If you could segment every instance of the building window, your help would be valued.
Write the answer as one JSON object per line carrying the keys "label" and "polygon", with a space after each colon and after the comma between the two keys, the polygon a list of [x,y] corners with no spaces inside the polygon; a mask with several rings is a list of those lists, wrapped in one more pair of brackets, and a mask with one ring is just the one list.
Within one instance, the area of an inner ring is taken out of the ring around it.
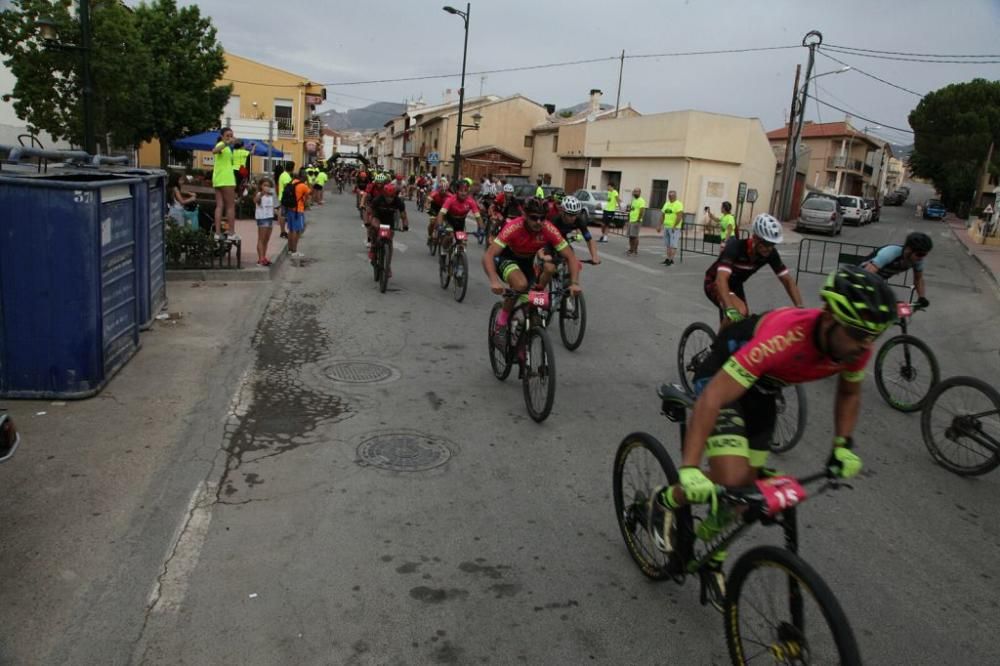
{"label": "building window", "polygon": [[558,152],[558,134],[554,134],[556,135],[553,135],[552,148],[552,152],[554,153]]}
{"label": "building window", "polygon": [[529,148],[533,147],[533,141],[534,137],[530,135],[526,135],[525,137],[524,135],[524,146],[525,148]]}
{"label": "building window", "polygon": [[433,147],[434,151],[437,151],[438,149],[438,138],[435,136],[433,143]]}
{"label": "building window", "polygon": [[601,167],[602,165],[602,158],[592,158],[590,164],[591,167]]}
{"label": "building window", "polygon": [[278,136],[294,136],[293,111],[293,104],[291,100],[284,100],[276,99],[274,102],[274,118],[277,129]]}
{"label": "building window", "polygon": [[650,208],[660,209],[666,202],[669,189],[669,180],[653,180],[650,195],[649,204]]}

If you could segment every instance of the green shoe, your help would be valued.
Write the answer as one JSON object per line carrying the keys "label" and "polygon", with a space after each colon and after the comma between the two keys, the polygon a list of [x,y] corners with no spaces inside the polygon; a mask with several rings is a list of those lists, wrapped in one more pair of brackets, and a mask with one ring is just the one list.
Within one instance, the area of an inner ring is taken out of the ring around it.
{"label": "green shoe", "polygon": [[709,542],[716,538],[732,521],[734,517],[733,513],[724,507],[720,507],[718,511],[709,515],[699,523],[695,530],[696,536],[703,541]]}

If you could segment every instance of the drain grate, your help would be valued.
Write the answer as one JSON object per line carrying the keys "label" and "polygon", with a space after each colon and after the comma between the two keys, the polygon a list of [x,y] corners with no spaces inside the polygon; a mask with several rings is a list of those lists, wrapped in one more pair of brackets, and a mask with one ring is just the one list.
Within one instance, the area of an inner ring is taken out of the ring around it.
{"label": "drain grate", "polygon": [[340,382],[359,384],[385,381],[394,377],[395,373],[392,368],[380,364],[368,362],[357,362],[347,361],[336,363],[325,368],[323,372],[329,379]]}
{"label": "drain grate", "polygon": [[376,435],[365,439],[357,449],[359,460],[364,464],[387,470],[406,472],[426,471],[442,465],[451,458],[451,450],[444,443],[424,435],[409,433],[390,433]]}

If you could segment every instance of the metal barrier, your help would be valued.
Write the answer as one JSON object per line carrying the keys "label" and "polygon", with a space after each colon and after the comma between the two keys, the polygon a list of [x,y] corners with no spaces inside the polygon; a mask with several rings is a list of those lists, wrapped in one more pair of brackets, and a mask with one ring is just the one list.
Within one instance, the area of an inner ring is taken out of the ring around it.
{"label": "metal barrier", "polygon": [[[844,265],[858,265],[878,248],[870,245],[846,243],[808,238],[803,238],[800,243],[796,269],[796,283],[800,274],[812,274],[824,277],[837,268]],[[906,289],[910,289],[912,285],[910,281],[910,270],[895,276],[886,282],[891,286]]]}
{"label": "metal barrier", "polygon": [[[680,261],[683,262],[685,253],[718,257],[722,249],[721,229],[717,226],[710,226],[698,223],[689,223],[685,222],[681,230],[679,246]],[[745,239],[749,237],[749,231],[742,229],[737,229],[736,234],[738,238]]]}

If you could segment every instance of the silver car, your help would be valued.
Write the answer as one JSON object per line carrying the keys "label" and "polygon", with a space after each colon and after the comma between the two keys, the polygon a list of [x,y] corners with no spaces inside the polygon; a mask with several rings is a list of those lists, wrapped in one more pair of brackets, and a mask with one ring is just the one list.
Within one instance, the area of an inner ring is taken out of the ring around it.
{"label": "silver car", "polygon": [[802,204],[799,217],[796,221],[795,230],[807,229],[825,232],[833,236],[840,234],[843,224],[843,218],[836,200],[823,197],[809,198]]}
{"label": "silver car", "polygon": [[573,194],[581,203],[583,207],[582,215],[585,223],[588,224],[592,223],[597,224],[601,222],[603,215],[603,208],[606,204],[608,200],[608,192],[600,190],[590,190],[582,189]]}

